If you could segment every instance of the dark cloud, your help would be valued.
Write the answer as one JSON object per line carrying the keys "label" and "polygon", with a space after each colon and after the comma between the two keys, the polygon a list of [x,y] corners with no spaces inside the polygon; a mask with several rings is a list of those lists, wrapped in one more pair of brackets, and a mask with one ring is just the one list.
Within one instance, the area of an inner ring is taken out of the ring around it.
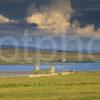
{"label": "dark cloud", "polygon": [[1,14],[8,17],[16,19],[23,19],[26,15],[26,11],[28,6],[31,4],[32,0],[0,0],[0,14]]}
{"label": "dark cloud", "polygon": [[71,0],[72,6],[75,11],[75,12],[72,17],[72,20],[76,20],[75,19],[79,20],[80,24],[83,26],[87,25],[88,24],[94,24],[96,28],[97,27],[100,27],[100,22],[99,24],[100,20],[100,0]]}
{"label": "dark cloud", "polygon": [[[34,7],[39,11],[37,12],[41,12],[41,5],[46,8],[47,7],[51,6],[51,2],[57,0],[0,0],[0,14],[12,20],[19,20],[20,24],[19,22],[16,26],[15,24],[16,28],[21,26],[22,29],[27,28],[28,28],[33,25],[30,25],[25,22],[25,17],[27,17],[27,10],[33,3]],[[87,26],[87,24],[93,24],[94,25],[93,30],[95,26],[96,27],[100,27],[100,0],[82,0],[84,1],[80,0],[69,0],[71,3],[71,8],[72,8],[74,12],[71,16],[70,21],[73,22],[76,20],[80,23],[81,26]],[[65,0],[58,0],[61,1],[67,1]],[[35,26],[35,27],[37,26],[37,22]],[[67,7],[67,4],[63,5],[65,6],[66,5]],[[56,4],[57,3],[53,4],[56,5]],[[90,25],[91,28],[92,25]],[[63,12],[62,10],[61,12]],[[34,24],[33,22],[32,24]]]}
{"label": "dark cloud", "polygon": [[[72,7],[75,11],[72,17],[72,20],[75,20],[76,19],[80,21],[81,25],[86,25],[87,23],[94,24],[96,25],[94,26],[98,26],[96,27],[100,26],[100,22],[99,24],[100,20],[100,0],[71,0]],[[23,20],[27,14],[27,9],[33,2],[38,9],[39,9],[40,5],[49,6],[50,6],[50,2],[53,0],[0,0],[0,14],[1,14],[7,17],[15,19]]]}

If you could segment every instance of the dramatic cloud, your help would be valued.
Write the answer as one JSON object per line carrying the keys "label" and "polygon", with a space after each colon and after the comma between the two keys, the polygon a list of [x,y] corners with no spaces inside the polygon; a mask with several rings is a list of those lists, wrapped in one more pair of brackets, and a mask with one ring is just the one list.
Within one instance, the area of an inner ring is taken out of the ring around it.
{"label": "dramatic cloud", "polygon": [[96,29],[95,28],[93,24],[86,25],[85,27],[80,27],[79,22],[78,24],[78,20],[77,23],[73,23],[70,28],[75,35],[83,37],[99,37],[100,39],[100,28]]}
{"label": "dramatic cloud", "polygon": [[28,23],[33,24],[33,23],[37,24],[39,29],[45,30],[47,33],[47,34],[49,33],[54,34],[52,33],[57,33],[63,35],[61,34],[73,35],[85,37],[99,37],[100,35],[100,30],[99,28],[96,30],[93,24],[90,24],[83,27],[80,27],[80,24],[78,20],[73,20],[72,22],[70,21],[72,16],[73,16],[74,11],[75,12],[72,8],[73,8],[71,4],[71,0],[49,0],[52,2],[45,4],[41,4],[37,6],[37,3],[34,3],[29,6],[31,7],[28,7],[28,10],[26,20]]}
{"label": "dramatic cloud", "polygon": [[11,23],[17,23],[19,21],[12,20],[7,17],[6,17],[2,15],[0,15],[0,24]]}
{"label": "dramatic cloud", "polygon": [[39,5],[39,7],[35,7],[37,6],[34,4],[31,5],[28,9],[28,15],[26,19],[28,23],[36,23],[38,26],[38,28],[46,30],[50,30],[56,33],[65,33],[66,31],[70,26],[70,19],[71,15],[73,12],[73,10],[71,6],[70,0],[51,0],[51,4],[48,5],[50,6],[43,5]]}

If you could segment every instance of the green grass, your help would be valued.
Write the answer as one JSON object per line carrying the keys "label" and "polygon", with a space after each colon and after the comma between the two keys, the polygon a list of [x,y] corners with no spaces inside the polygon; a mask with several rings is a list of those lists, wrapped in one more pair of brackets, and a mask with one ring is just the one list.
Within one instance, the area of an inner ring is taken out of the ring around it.
{"label": "green grass", "polygon": [[0,100],[100,100],[100,72],[97,72],[93,73],[79,73],[68,75],[63,76],[59,75],[58,76],[40,77],[35,78],[21,77],[5,77],[7,78],[1,77],[0,80]]}
{"label": "green grass", "polygon": [[50,71],[48,70],[41,70],[37,71],[33,71],[33,74],[35,75],[42,74],[40,75],[46,74],[50,74]]}

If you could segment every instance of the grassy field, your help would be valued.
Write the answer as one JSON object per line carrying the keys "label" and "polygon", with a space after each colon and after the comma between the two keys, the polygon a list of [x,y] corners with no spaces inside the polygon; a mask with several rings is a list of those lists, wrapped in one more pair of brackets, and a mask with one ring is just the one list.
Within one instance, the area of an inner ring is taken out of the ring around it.
{"label": "grassy field", "polygon": [[78,72],[75,74],[67,75],[63,76],[59,75],[57,76],[39,77],[35,78],[21,77],[11,77],[3,78],[5,77],[0,78],[0,100],[100,100],[100,72],[90,73],[78,73]]}

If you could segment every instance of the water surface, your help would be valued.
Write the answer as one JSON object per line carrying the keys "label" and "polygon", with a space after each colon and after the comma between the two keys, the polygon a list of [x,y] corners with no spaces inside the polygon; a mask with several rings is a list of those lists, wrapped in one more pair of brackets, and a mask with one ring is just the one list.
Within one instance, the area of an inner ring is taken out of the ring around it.
{"label": "water surface", "polygon": [[[73,71],[71,70],[78,71],[100,71],[100,63],[62,63],[64,64],[60,63],[56,63],[58,64],[55,64],[56,71]],[[34,70],[35,66],[33,65],[0,65],[0,71],[30,71]],[[42,64],[44,65],[40,65],[40,69],[49,69],[50,68],[50,64]]]}

